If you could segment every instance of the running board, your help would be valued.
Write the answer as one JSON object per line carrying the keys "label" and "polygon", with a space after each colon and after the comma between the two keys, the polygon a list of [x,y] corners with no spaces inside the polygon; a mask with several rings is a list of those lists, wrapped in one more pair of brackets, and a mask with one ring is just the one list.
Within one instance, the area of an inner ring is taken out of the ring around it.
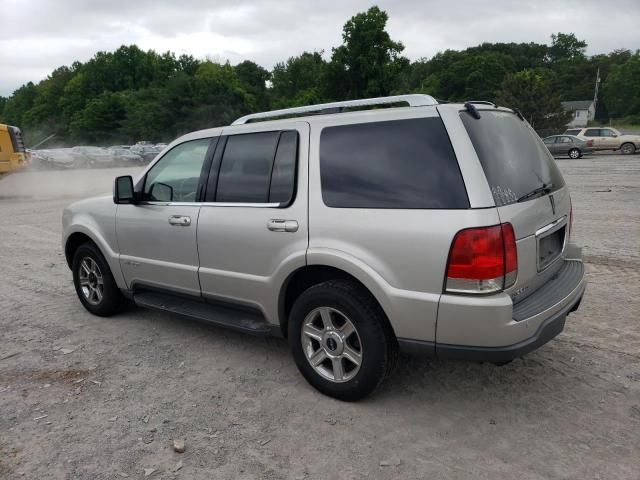
{"label": "running board", "polygon": [[226,304],[209,303],[199,299],[193,299],[157,292],[143,291],[133,293],[133,299],[137,306],[170,312],[193,319],[260,336],[281,336],[279,326],[268,323],[261,312],[240,308],[235,308]]}

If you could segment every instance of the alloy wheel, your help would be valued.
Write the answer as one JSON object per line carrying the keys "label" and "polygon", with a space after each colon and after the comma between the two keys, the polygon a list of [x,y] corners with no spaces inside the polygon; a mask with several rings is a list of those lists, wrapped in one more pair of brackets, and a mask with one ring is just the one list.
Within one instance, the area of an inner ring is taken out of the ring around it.
{"label": "alloy wheel", "polygon": [[630,154],[635,152],[635,148],[632,144],[628,143],[627,143],[622,146],[621,150],[623,154]]}
{"label": "alloy wheel", "polygon": [[338,383],[346,382],[354,378],[362,365],[363,351],[361,340],[356,328],[352,321],[343,313],[333,308],[327,307],[320,307],[311,311],[304,320],[301,331],[301,340],[304,354],[312,368],[321,376],[330,381]]}
{"label": "alloy wheel", "polygon": [[94,259],[87,256],[82,259],[78,274],[80,289],[85,299],[92,305],[97,305],[101,303],[104,295],[104,279],[101,271],[98,265]]}

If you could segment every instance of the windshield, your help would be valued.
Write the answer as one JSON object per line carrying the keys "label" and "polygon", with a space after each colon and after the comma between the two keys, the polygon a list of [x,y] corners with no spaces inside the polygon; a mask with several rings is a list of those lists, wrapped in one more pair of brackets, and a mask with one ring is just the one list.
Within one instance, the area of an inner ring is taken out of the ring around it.
{"label": "windshield", "polygon": [[564,186],[564,180],[554,160],[541,140],[531,128],[514,113],[504,111],[480,110],[481,119],[474,118],[467,112],[461,112],[461,118],[477,153],[488,181],[497,207],[517,202],[518,199],[545,185],[551,185],[550,190],[554,191]]}

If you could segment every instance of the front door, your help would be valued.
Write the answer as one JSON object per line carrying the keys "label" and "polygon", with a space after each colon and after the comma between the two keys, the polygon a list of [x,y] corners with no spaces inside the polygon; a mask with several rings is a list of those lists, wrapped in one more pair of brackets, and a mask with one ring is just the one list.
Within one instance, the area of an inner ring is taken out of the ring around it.
{"label": "front door", "polygon": [[182,143],[174,147],[152,166],[145,176],[141,190],[141,201],[135,204],[118,205],[116,220],[116,230],[120,253],[121,268],[129,289],[152,287],[165,289],[193,295],[200,295],[198,276],[198,254],[196,240],[196,232],[200,207],[197,196],[201,181],[201,176],[211,139],[205,138]]}
{"label": "front door", "polygon": [[613,130],[605,128],[599,130],[601,135],[600,139],[602,148],[611,149],[615,149],[619,148],[620,141],[618,140],[617,135]]}
{"label": "front door", "polygon": [[304,265],[308,243],[307,202],[307,175],[309,127],[306,122],[292,121],[276,130],[264,125],[225,127],[215,155],[207,189],[206,200],[202,205],[198,225],[198,247],[200,258],[200,282],[203,296],[207,299],[246,305],[260,310],[270,322],[277,323],[278,290],[290,273]]}

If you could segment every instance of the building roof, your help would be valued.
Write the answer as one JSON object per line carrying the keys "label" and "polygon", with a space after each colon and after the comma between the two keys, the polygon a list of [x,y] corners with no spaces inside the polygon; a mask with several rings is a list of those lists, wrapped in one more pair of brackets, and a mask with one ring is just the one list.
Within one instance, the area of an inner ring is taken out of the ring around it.
{"label": "building roof", "polygon": [[583,110],[588,110],[592,106],[593,102],[592,100],[584,100],[580,101],[569,101],[561,102],[564,109],[568,111]]}

